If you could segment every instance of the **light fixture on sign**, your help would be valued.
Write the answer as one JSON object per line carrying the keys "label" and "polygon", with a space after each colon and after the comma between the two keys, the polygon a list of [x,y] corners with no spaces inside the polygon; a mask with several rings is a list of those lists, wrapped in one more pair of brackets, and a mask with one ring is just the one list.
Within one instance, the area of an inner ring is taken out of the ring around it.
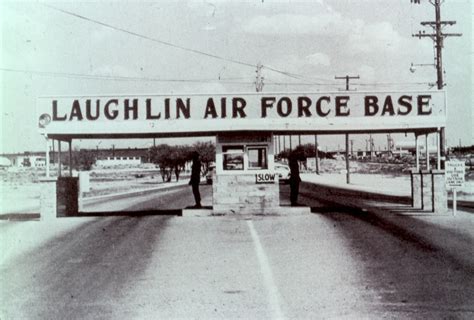
{"label": "light fixture on sign", "polygon": [[39,118],[39,120],[38,124],[40,128],[45,128],[51,121],[51,117],[50,115],[45,113],[46,114],[42,114]]}

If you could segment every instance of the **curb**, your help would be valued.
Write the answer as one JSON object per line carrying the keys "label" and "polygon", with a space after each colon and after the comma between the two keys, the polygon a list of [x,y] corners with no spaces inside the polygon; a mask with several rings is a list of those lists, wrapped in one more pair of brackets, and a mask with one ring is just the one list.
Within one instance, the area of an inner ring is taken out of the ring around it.
{"label": "curb", "polygon": [[184,183],[179,183],[174,185],[168,186],[162,186],[153,188],[143,189],[118,193],[115,193],[106,195],[94,196],[95,197],[78,198],[84,203],[90,203],[99,202],[106,199],[110,200],[115,198],[119,198],[125,196],[134,196],[143,195],[154,192],[159,191],[163,191],[177,189],[187,185],[187,181],[186,183],[182,182]]}

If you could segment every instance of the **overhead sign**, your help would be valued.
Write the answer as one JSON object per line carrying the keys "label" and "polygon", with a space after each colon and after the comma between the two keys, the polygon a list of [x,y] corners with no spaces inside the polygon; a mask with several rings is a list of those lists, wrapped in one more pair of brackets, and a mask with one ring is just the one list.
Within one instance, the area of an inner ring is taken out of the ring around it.
{"label": "overhead sign", "polygon": [[445,162],[445,174],[446,186],[449,188],[460,188],[464,187],[465,179],[465,163],[461,161],[451,160]]}
{"label": "overhead sign", "polygon": [[38,98],[37,107],[40,131],[47,134],[80,135],[128,134],[132,135],[221,132],[257,130],[262,131],[349,131],[434,128],[445,126],[446,105],[444,91],[427,91],[425,92],[352,92],[291,94],[269,93],[212,95],[155,95],[51,97]]}

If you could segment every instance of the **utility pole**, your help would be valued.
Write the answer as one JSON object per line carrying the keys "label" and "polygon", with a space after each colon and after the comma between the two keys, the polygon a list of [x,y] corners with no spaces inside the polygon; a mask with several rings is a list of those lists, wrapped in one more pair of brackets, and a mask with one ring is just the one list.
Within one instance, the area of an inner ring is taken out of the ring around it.
{"label": "utility pole", "polygon": [[[429,26],[433,29],[433,33],[428,33],[420,31],[416,34],[411,35],[414,37],[423,38],[428,37],[432,39],[434,43],[436,51],[437,86],[437,90],[441,90],[445,85],[443,79],[442,50],[445,38],[452,36],[462,36],[462,33],[445,33],[441,30],[447,25],[451,26],[457,23],[454,21],[441,21],[441,8],[442,0],[428,0],[435,8],[435,21],[424,21],[420,23],[423,26]],[[441,162],[441,168],[444,169],[445,151],[445,129],[443,126],[440,131],[440,144],[441,148],[440,152]],[[412,3],[420,4],[420,0],[411,0]]]}
{"label": "utility pole", "polygon": [[[346,183],[349,184],[350,182],[350,173],[349,152],[349,134],[345,134],[345,148],[346,168]],[[346,81],[346,86],[345,91],[350,91],[349,84],[350,79],[360,79],[359,75],[355,76],[351,76],[347,75],[345,77],[341,77],[335,76],[335,79],[345,79]],[[352,145],[353,141],[351,139],[351,156],[352,154]],[[339,148],[338,146],[338,150],[339,152]]]}
{"label": "utility pole", "polygon": [[346,81],[346,86],[345,90],[348,91],[350,91],[349,87],[349,83],[350,79],[360,79],[360,77],[358,76],[351,76],[347,75],[343,77],[334,76],[336,77],[334,78],[338,80],[343,79],[347,80]]}
{"label": "utility pole", "polygon": [[261,73],[261,68],[262,70],[263,66],[260,62],[257,65],[257,67],[256,74],[257,72],[255,84],[256,86],[256,92],[261,92],[263,89],[264,84],[263,82],[264,78]]}

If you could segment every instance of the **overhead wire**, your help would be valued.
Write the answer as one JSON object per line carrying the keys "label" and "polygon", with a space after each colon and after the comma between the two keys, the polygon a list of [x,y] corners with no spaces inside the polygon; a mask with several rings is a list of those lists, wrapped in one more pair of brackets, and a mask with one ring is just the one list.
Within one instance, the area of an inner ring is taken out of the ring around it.
{"label": "overhead wire", "polygon": [[[245,82],[229,81],[232,79],[160,79],[144,77],[128,77],[118,76],[96,75],[91,75],[72,73],[64,73],[40,71],[0,68],[0,70],[10,72],[23,72],[33,74],[63,77],[103,80],[126,81],[175,82],[221,82],[239,84],[250,84],[253,82]],[[237,60],[224,57],[195,49],[186,47],[144,35],[94,19],[69,11],[46,4],[42,3],[42,5],[56,11],[93,23],[118,31],[122,32],[144,39],[189,52],[206,56],[212,58],[245,66],[255,68],[253,64]],[[266,65],[261,66],[270,71],[301,81],[305,81],[305,83],[299,83],[291,82],[287,83],[281,82],[267,82],[268,85],[289,86],[334,86],[338,84],[332,80],[315,77],[310,77],[278,69],[274,67]],[[376,83],[372,84],[368,83],[353,84],[363,86],[387,86],[410,85],[425,85],[430,83],[422,82],[415,83]],[[322,84],[320,81],[326,81]],[[234,78],[237,80],[242,78]]]}
{"label": "overhead wire", "polygon": [[[132,31],[107,23],[97,20],[66,10],[57,7],[42,3],[43,6],[62,13],[68,15],[93,23],[118,31],[160,44],[189,52],[224,61],[253,68],[257,67],[255,65],[250,63],[234,59],[228,58],[214,54],[191,48],[175,44],[171,42],[162,40],[148,36]],[[277,68],[265,65],[262,66],[268,70],[269,70],[286,76],[292,78],[300,80],[306,80],[307,77],[297,74],[277,69]],[[325,81],[328,79],[324,79]]]}
{"label": "overhead wire", "polygon": [[[156,82],[194,83],[221,83],[230,84],[253,85],[252,81],[237,81],[245,78],[202,79],[162,79],[146,77],[131,77],[121,76],[99,75],[72,73],[67,73],[44,71],[20,69],[6,68],[0,67],[0,71],[18,73],[24,73],[41,76],[58,77],[78,79],[98,80],[117,81],[133,81]],[[430,85],[430,82],[420,82],[398,83],[393,82],[391,83],[354,83],[355,86],[368,87],[386,87],[420,85]],[[336,84],[320,83],[282,82],[276,82],[269,80],[265,83],[270,86],[309,86],[332,87]]]}
{"label": "overhead wire", "polygon": [[243,78],[226,78],[218,80],[219,79],[163,79],[144,77],[132,77],[120,76],[98,75],[87,74],[71,73],[52,72],[48,71],[28,70],[23,69],[1,68],[0,66],[0,71],[9,72],[20,73],[24,73],[42,76],[73,78],[95,80],[127,81],[138,81],[161,82],[190,82],[194,83],[211,82],[220,82],[234,84],[251,84],[250,80],[247,82],[241,81],[236,81]]}
{"label": "overhead wire", "polygon": [[114,30],[122,32],[144,39],[164,45],[172,47],[197,54],[203,55],[209,57],[234,63],[250,67],[255,67],[255,65],[233,59],[223,57],[195,49],[190,48],[182,46],[166,41],[154,38],[132,31],[119,27],[97,20],[69,11],[46,4],[41,4],[49,8],[80,19],[100,25]]}

